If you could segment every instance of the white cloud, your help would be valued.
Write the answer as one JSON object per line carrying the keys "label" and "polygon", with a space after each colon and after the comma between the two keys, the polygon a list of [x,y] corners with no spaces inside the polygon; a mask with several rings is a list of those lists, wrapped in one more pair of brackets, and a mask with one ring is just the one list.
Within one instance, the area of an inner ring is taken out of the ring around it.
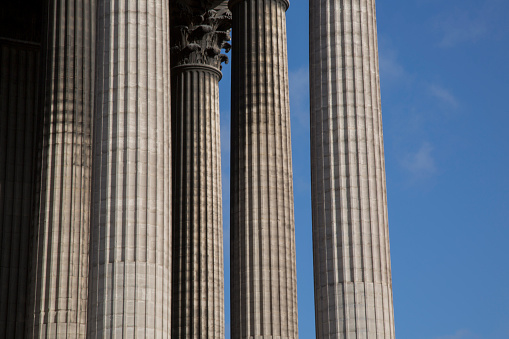
{"label": "white cloud", "polygon": [[293,174],[294,174],[293,178],[294,188],[294,193],[296,196],[301,195],[306,196],[310,194],[311,194],[311,184],[310,179],[305,177],[297,171],[295,170]]}
{"label": "white cloud", "polygon": [[289,71],[290,106],[292,129],[292,134],[299,135],[301,131],[307,131],[309,128],[309,70],[307,66],[298,69]]}
{"label": "white cloud", "polygon": [[380,75],[382,80],[391,79],[400,79],[406,77],[407,73],[403,67],[399,62],[397,58],[397,53],[394,49],[386,47],[380,50],[379,59]]}
{"label": "white cloud", "polygon": [[479,339],[479,337],[467,330],[458,330],[455,334],[451,335],[441,336],[434,338],[437,339]]}
{"label": "white cloud", "polygon": [[444,103],[456,109],[459,105],[458,101],[454,95],[451,92],[444,88],[438,85],[431,85],[430,88],[432,95],[439,99]]}
{"label": "white cloud", "polygon": [[309,91],[309,70],[307,66],[304,66],[298,69],[289,71],[289,77],[290,85],[289,83],[290,91],[290,97],[292,94],[297,97],[300,98],[307,96]]}
{"label": "white cloud", "polygon": [[488,33],[488,29],[487,24],[483,18],[478,16],[476,17],[472,15],[463,9],[456,9],[455,11],[447,15],[438,16],[435,20],[435,27],[441,32],[442,36],[439,45],[443,47],[451,47],[458,44],[466,42],[476,42]]}
{"label": "white cloud", "polygon": [[478,3],[474,2],[474,6],[467,5],[455,8],[454,10],[446,13],[442,13],[435,17],[433,23],[434,27],[440,32],[441,36],[439,43],[440,47],[452,47],[464,43],[475,43],[483,39],[495,38],[501,34],[506,34],[507,30],[505,13],[507,13],[507,0],[485,0]]}
{"label": "white cloud", "polygon": [[222,156],[228,155],[229,158],[230,148],[230,137],[231,133],[230,128],[230,113],[228,112],[222,112],[221,115],[223,117],[229,117],[227,118],[222,118],[220,123],[221,141],[221,148]]}
{"label": "white cloud", "polygon": [[408,153],[401,161],[402,166],[411,176],[413,180],[423,179],[431,176],[437,172],[436,163],[432,153],[433,152],[433,148],[431,144],[427,142],[423,142],[420,148],[415,152]]}
{"label": "white cloud", "polygon": [[401,64],[397,61],[396,54],[392,51],[388,51],[380,55],[379,59],[380,67],[380,72],[383,78],[400,78],[405,75],[405,71]]}
{"label": "white cloud", "polygon": [[398,55],[398,51],[393,46],[390,39],[383,37],[379,37],[379,57],[380,79],[383,86],[387,85],[406,86],[411,79],[411,77],[400,61]]}

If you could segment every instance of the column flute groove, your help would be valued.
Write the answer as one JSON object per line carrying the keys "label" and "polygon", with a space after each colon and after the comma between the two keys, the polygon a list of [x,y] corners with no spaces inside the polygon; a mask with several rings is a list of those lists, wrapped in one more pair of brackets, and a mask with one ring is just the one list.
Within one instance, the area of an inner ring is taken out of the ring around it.
{"label": "column flute groove", "polygon": [[172,338],[224,338],[224,283],[221,167],[220,122],[219,113],[219,82],[221,78],[221,63],[228,60],[226,55],[220,53],[222,49],[229,50],[229,32],[231,25],[231,16],[225,1],[214,8],[189,8],[184,3],[176,2],[172,10],[172,107],[173,162],[173,255],[175,259],[173,265],[172,312]]}
{"label": "column flute groove", "polygon": [[89,294],[89,313],[87,337],[169,337],[171,317],[171,127],[170,119],[169,18],[168,3],[160,0],[126,1],[98,0],[97,68],[96,105],[94,124],[93,173],[93,191]]}
{"label": "column flute groove", "polygon": [[42,132],[38,141],[38,164],[36,172],[34,223],[31,257],[26,333],[27,337],[85,338],[86,334],[88,266],[88,249],[90,222],[92,123],[95,60],[94,56],[95,40],[95,1],[67,0],[45,1],[45,22],[43,44],[43,67],[42,108],[39,126]]}
{"label": "column flute groove", "polygon": [[341,337],[394,338],[394,329],[386,196],[377,45],[375,0],[311,0],[310,5],[310,63],[312,195],[316,330],[317,338]]}
{"label": "column flute groove", "polygon": [[298,338],[294,220],[288,80],[285,13],[290,3],[283,0],[249,0],[245,1],[230,1],[229,6],[233,14],[232,126],[231,183],[231,281],[232,338]]}

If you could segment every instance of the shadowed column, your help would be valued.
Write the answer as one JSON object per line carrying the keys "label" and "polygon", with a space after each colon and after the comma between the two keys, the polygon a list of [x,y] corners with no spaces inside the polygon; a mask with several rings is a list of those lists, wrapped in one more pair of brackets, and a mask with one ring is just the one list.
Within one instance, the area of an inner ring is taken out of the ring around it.
{"label": "shadowed column", "polygon": [[171,304],[171,157],[169,26],[169,1],[155,0],[126,1],[98,0],[97,33],[96,109],[94,118],[93,181],[88,327],[87,338],[109,337],[120,338],[144,337],[151,338],[167,338],[170,334]]}
{"label": "shadowed column", "polygon": [[38,142],[38,153],[36,175],[34,226],[31,253],[30,282],[28,294],[27,337],[86,338],[88,267],[88,253],[90,217],[91,145],[95,51],[95,1],[69,0],[51,0],[46,2],[43,44],[43,70],[42,119],[39,125],[42,137]]}
{"label": "shadowed column", "polygon": [[173,188],[173,261],[172,284],[172,338],[224,338],[224,283],[222,207],[219,100],[220,64],[228,58],[220,52],[223,47],[229,50],[229,32],[231,24],[231,14],[224,5],[200,15],[195,15],[183,8],[175,12],[172,22],[175,26],[172,35],[172,84]]}
{"label": "shadowed column", "polygon": [[313,228],[316,328],[317,338],[394,338],[394,326],[384,156],[381,112],[375,6],[375,0],[310,0],[310,77],[311,99],[311,149]]}
{"label": "shadowed column", "polygon": [[231,127],[231,312],[232,338],[298,338],[293,192],[291,150],[285,12],[290,4],[285,0],[236,0],[229,3],[233,16],[232,98]]}
{"label": "shadowed column", "polygon": [[5,40],[0,38],[0,338],[23,338],[25,330],[27,284],[29,280],[29,254],[33,204],[33,183],[34,163],[36,151],[35,143],[37,131],[36,124],[38,114],[38,88],[40,44],[21,41]]}
{"label": "shadowed column", "polygon": [[37,118],[41,115],[39,93],[42,4],[40,0],[26,0],[22,1],[0,1],[0,338],[23,338],[26,329],[27,301],[27,288],[30,280],[29,269],[33,210],[34,175],[36,166],[36,135],[38,135]]}

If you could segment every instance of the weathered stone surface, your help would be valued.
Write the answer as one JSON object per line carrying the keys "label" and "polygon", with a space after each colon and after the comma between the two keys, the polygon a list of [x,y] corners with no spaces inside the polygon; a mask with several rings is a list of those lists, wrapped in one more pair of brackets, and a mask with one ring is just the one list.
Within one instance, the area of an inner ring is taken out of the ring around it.
{"label": "weathered stone surface", "polygon": [[317,338],[394,338],[394,326],[385,174],[379,76],[375,8],[375,0],[310,0],[310,78],[311,100],[311,144],[313,235],[316,322]]}
{"label": "weathered stone surface", "polygon": [[87,338],[118,337],[168,338],[170,334],[171,309],[171,187],[170,61],[169,54],[169,2],[160,0],[153,1],[99,0],[97,15],[97,42],[96,105],[94,124],[92,214],[88,326]]}
{"label": "weathered stone surface", "polygon": [[174,3],[176,3],[180,6],[184,6],[189,10],[197,14],[201,14],[211,9],[215,8],[225,1],[226,0],[174,0]]}
{"label": "weathered stone surface", "polygon": [[47,16],[43,31],[43,61],[42,116],[39,123],[40,135],[37,160],[33,238],[31,242],[30,284],[28,290],[27,337],[86,338],[88,268],[88,251],[90,220],[91,147],[95,52],[95,1],[74,1],[52,0],[45,3]]}
{"label": "weathered stone surface", "polygon": [[209,65],[221,70],[221,64],[228,61],[228,57],[221,52],[224,48],[226,53],[231,50],[230,39],[230,31],[232,19],[231,13],[226,6],[221,6],[217,9],[213,9],[201,14],[197,15],[178,7],[173,10],[174,15],[172,19],[173,24],[172,28],[171,51],[172,67],[183,65]]}
{"label": "weathered stone surface", "polygon": [[222,205],[219,104],[219,90],[218,85],[220,73],[210,66],[186,65],[172,69],[172,116],[174,141],[173,146],[173,229],[172,336],[176,338],[224,338],[224,282]]}
{"label": "weathered stone surface", "polygon": [[172,337],[177,338],[224,338],[224,284],[221,161],[219,102],[219,90],[218,83],[221,77],[220,64],[227,57],[221,54],[221,48],[231,48],[228,43],[231,24],[231,14],[225,5],[219,10],[211,10],[199,16],[180,13],[173,17],[172,50],[172,82],[173,188],[173,245],[172,300]]}
{"label": "weathered stone surface", "polygon": [[[182,0],[170,2],[179,8],[172,26],[179,32],[170,46],[169,1],[129,1],[93,0],[6,1],[0,7],[0,337],[85,337],[171,337],[173,268],[173,337],[224,337],[224,322],[219,115],[217,86],[221,64],[227,59],[220,49],[228,49],[229,5],[233,12],[234,30],[232,105],[231,262],[232,338],[298,338],[293,199],[285,17],[288,0]],[[394,338],[393,312],[374,0],[310,0],[311,133],[314,258],[317,338],[342,337]],[[174,141],[174,264],[172,268],[172,203],[171,151],[172,129]],[[174,54],[174,125],[170,121],[170,47]],[[91,208],[90,272],[88,268],[88,228]],[[44,63],[38,64],[41,34],[44,41]],[[38,75],[41,66],[45,90],[38,94]],[[39,157],[35,157],[34,135],[40,136]],[[96,19],[98,26],[97,54],[93,42]],[[37,113],[43,116],[37,134]],[[92,119],[96,130],[91,140]],[[92,198],[90,167],[93,166]],[[46,29],[39,30],[43,16]],[[93,78],[98,80],[94,96]]]}
{"label": "weathered stone surface", "polygon": [[230,2],[233,19],[231,138],[231,308],[232,338],[298,338],[294,216],[290,127],[285,13],[289,2],[277,0],[247,0]]}

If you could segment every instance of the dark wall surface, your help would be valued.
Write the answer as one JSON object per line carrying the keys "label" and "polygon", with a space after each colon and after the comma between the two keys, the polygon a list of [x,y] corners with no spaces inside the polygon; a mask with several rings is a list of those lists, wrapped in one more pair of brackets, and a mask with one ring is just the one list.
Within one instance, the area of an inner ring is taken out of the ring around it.
{"label": "dark wall surface", "polygon": [[6,38],[34,42],[41,42],[41,30],[43,1],[37,0],[23,0],[19,1],[2,1],[0,5],[0,38]]}
{"label": "dark wall surface", "polygon": [[24,334],[26,314],[26,293],[28,277],[29,248],[33,198],[33,175],[35,168],[35,143],[39,105],[40,42],[41,42],[42,1],[29,0],[25,1],[0,1],[0,338],[23,338]]}

